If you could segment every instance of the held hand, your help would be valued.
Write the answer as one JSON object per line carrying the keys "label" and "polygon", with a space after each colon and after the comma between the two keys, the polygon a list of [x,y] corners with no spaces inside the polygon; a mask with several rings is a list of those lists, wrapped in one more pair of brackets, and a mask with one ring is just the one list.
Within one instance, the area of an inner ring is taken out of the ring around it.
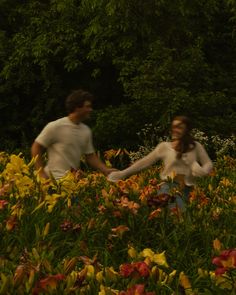
{"label": "held hand", "polygon": [[117,171],[119,170],[115,168],[108,168],[104,171],[104,175],[107,176],[111,174],[112,172]]}
{"label": "held hand", "polygon": [[40,177],[46,179],[50,178],[48,176],[43,169],[40,169],[39,174]]}
{"label": "held hand", "polygon": [[115,172],[111,172],[108,176],[107,179],[112,182],[117,182],[122,179],[124,178],[122,172],[123,171],[113,171]]}

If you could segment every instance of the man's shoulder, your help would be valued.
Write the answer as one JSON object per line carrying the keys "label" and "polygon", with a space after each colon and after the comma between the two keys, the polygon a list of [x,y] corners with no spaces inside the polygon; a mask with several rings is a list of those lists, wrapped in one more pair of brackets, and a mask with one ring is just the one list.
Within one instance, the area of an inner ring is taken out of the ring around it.
{"label": "man's shoulder", "polygon": [[80,125],[80,127],[84,129],[85,130],[89,131],[90,133],[91,129],[87,124],[86,126],[86,124],[81,122]]}
{"label": "man's shoulder", "polygon": [[60,118],[59,118],[55,120],[49,122],[48,125],[63,125],[68,123],[68,118],[66,117],[62,117]]}

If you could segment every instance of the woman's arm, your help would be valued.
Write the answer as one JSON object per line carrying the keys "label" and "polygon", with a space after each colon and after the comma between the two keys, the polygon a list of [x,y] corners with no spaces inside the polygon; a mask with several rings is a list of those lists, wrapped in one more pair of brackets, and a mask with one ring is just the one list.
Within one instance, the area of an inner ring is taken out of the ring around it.
{"label": "woman's arm", "polygon": [[142,159],[138,160],[135,162],[129,167],[125,169],[120,171],[116,171],[109,174],[108,179],[108,180],[116,182],[117,181],[124,178],[129,177],[129,176],[137,173],[149,167],[157,161],[161,156],[159,153],[162,148],[162,144],[163,145],[161,142],[155,149]]}
{"label": "woman's arm", "polygon": [[197,161],[193,163],[191,168],[193,176],[198,177],[204,176],[210,173],[213,167],[213,164],[207,153],[205,149],[201,144],[197,142],[196,145],[197,158],[198,162]]}

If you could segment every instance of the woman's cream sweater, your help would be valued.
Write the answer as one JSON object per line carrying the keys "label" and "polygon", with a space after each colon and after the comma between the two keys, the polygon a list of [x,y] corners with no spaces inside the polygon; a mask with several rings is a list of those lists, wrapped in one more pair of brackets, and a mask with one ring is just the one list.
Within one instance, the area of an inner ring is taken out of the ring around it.
{"label": "woman's cream sweater", "polygon": [[166,180],[168,177],[172,177],[175,175],[184,175],[184,181],[186,185],[191,186],[195,184],[194,177],[200,177],[206,175],[210,172],[213,167],[213,164],[203,146],[199,142],[195,142],[195,147],[190,151],[182,154],[182,156],[179,160],[177,157],[177,153],[173,147],[171,142],[163,142],[158,144],[155,149],[143,158],[137,161],[129,167],[123,170],[113,172],[108,176],[108,180],[115,182],[137,173],[142,170],[149,167],[153,164],[159,160],[162,160],[164,164],[164,168],[160,175],[162,180]]}

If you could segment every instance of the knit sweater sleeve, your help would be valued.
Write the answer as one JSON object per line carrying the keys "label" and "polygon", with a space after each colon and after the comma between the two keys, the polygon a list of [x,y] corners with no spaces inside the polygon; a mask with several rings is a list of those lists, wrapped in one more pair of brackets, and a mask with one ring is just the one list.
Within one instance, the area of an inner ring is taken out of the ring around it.
{"label": "knit sweater sleeve", "polygon": [[191,169],[192,173],[193,176],[198,177],[204,176],[208,174],[209,174],[213,167],[213,166],[212,162],[203,146],[198,142],[196,142],[197,161],[193,162]]}
{"label": "knit sweater sleeve", "polygon": [[157,160],[162,158],[165,150],[165,145],[164,143],[160,143],[155,149],[143,158],[135,162],[129,167],[123,170],[113,172],[108,175],[108,180],[115,182],[121,179],[123,179],[139,172],[149,167],[157,161]]}

